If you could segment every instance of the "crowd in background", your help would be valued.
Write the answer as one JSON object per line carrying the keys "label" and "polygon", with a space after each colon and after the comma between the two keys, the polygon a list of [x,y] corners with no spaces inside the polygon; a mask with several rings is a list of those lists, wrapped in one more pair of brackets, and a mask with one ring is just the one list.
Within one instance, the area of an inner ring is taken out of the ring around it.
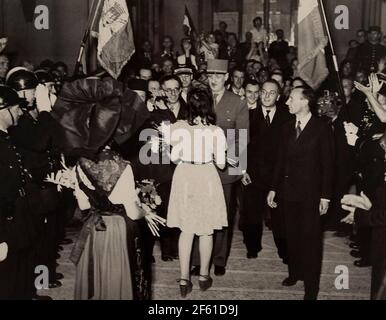
{"label": "crowd in background", "polygon": [[[357,219],[347,219],[349,212],[342,207],[342,200],[346,194],[364,195],[373,205],[361,209],[385,211],[384,194],[385,174],[385,151],[383,141],[386,127],[377,107],[386,108],[386,86],[379,85],[385,80],[386,56],[385,38],[378,27],[372,27],[368,30],[358,30],[356,39],[349,41],[346,58],[340,63],[339,78],[330,69],[330,76],[318,91],[310,106],[313,114],[327,123],[333,133],[334,147],[333,189],[327,214],[322,218],[324,230],[334,230],[337,237],[350,237],[351,255],[359,259],[354,262],[356,267],[373,267],[372,298],[376,299],[385,271],[385,220],[363,218],[363,214]],[[240,42],[236,33],[228,32],[226,22],[221,22],[217,31],[185,36],[177,47],[172,36],[163,36],[160,52],[153,52],[153,44],[148,40],[142,43],[122,72],[120,79],[128,88],[136,92],[146,104],[151,120],[158,123],[164,119],[161,110],[168,108],[176,120],[183,118],[181,111],[189,101],[189,92],[196,89],[211,92],[210,79],[214,69],[207,71],[212,59],[227,60],[228,74],[225,89],[240,97],[248,107],[250,135],[255,130],[252,111],[265,105],[270,98],[273,102],[267,108],[275,106],[276,110],[288,110],[287,104],[293,88],[304,88],[308,86],[299,76],[297,50],[286,41],[286,35],[282,29],[276,30],[276,40],[270,43],[261,18],[257,17],[253,22],[254,28],[245,34],[245,42]],[[271,186],[270,175],[253,171],[256,164],[267,167],[268,172],[272,172],[276,157],[273,144],[278,138],[265,134],[247,148],[252,157],[248,161],[248,168],[235,188],[230,210],[240,214],[240,228],[243,232],[248,258],[254,260],[262,249],[261,237],[264,224],[273,231],[280,258],[287,264],[289,257],[284,233],[280,231],[283,221],[273,221],[277,218],[265,201]],[[38,219],[41,232],[38,246],[34,248],[34,257],[28,257],[31,264],[37,259],[51,268],[50,288],[61,286],[59,280],[64,276],[55,272],[55,262],[60,244],[64,238],[64,209],[71,200],[63,194],[58,203],[65,201],[66,205],[47,209]],[[35,73],[39,82],[49,84],[53,94],[59,95],[64,83],[86,76],[80,72],[72,78],[65,63],[46,60],[37,66],[25,60],[19,67]],[[153,176],[136,162],[134,147],[121,151],[126,158],[132,160],[134,175],[159,179],[161,198],[169,198],[172,177]],[[177,240],[179,236],[179,230],[164,227],[161,231],[162,260],[169,261],[178,258]],[[12,85],[12,76],[6,75],[14,66],[5,53],[0,53],[0,84]],[[215,275],[224,275],[226,264],[218,263]],[[51,166],[57,166],[58,158],[53,161],[45,152],[45,158]],[[148,246],[152,248],[155,239],[149,234]],[[42,249],[48,240],[55,244]],[[43,179],[39,177],[41,189],[45,190]],[[255,203],[251,201],[258,194],[261,199]],[[167,217],[167,205],[161,215]],[[369,80],[372,74],[376,74],[376,79]],[[26,89],[14,87],[17,92]],[[192,273],[201,274],[196,268]],[[233,229],[231,220],[228,228]],[[370,98],[374,93],[376,100]],[[36,163],[26,165],[34,167]]]}

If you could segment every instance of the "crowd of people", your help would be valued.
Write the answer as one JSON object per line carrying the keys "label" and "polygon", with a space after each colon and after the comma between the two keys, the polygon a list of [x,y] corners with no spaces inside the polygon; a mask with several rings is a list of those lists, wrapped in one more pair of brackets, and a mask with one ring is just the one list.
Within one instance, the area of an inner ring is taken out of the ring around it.
{"label": "crowd of people", "polygon": [[[288,277],[282,281],[282,286],[292,286],[304,280],[305,299],[316,299],[318,295],[323,253],[323,231],[332,229],[337,237],[349,237],[356,267],[372,267],[371,299],[385,299],[386,241],[384,192],[385,188],[386,118],[386,51],[379,27],[358,31],[356,40],[350,41],[346,59],[341,64],[339,82],[328,79],[316,93],[299,75],[296,47],[289,46],[282,29],[276,31],[277,39],[270,43],[261,18],[257,16],[252,30],[246,33],[244,42],[240,43],[236,34],[228,32],[226,22],[221,22],[217,31],[182,38],[180,55],[174,48],[173,37],[164,36],[160,53],[153,53],[151,41],[144,41],[116,81],[101,71],[86,75],[79,73],[70,78],[65,63],[46,60],[36,67],[27,61],[15,67],[5,53],[0,53],[0,144],[1,151],[0,224],[0,299],[49,299],[36,294],[35,267],[41,265],[49,267],[49,288],[59,287],[63,275],[56,272],[56,261],[65,237],[65,228],[77,206],[81,210],[83,224],[71,255],[76,267],[75,299],[151,299],[151,268],[155,260],[152,254],[155,241],[160,240],[162,261],[180,260],[179,289],[183,298],[193,290],[192,276],[198,276],[200,290],[206,291],[214,284],[211,271],[218,277],[225,274],[232,241],[235,217],[239,215],[239,227],[243,234],[247,259],[257,259],[261,250],[264,226],[272,231],[279,258],[288,266]],[[135,181],[153,181],[161,200],[153,211],[148,213],[140,203]],[[59,190],[46,176],[67,169],[70,188]],[[151,144],[146,155],[157,161],[144,162],[143,147]],[[143,139],[142,132],[152,129],[153,139]],[[181,145],[180,139],[191,139]]]}

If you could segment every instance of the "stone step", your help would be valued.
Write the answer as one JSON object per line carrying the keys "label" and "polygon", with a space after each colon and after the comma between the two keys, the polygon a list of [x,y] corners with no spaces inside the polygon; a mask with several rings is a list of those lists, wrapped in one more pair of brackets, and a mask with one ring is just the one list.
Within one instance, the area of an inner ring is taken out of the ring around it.
{"label": "stone step", "polygon": [[[286,291],[303,290],[304,288],[303,282],[299,281],[295,286],[287,288],[282,286],[281,283],[287,276],[287,272],[258,272],[254,273],[248,272],[243,273],[232,270],[221,277],[213,276],[214,282],[214,290],[217,290],[217,287],[238,291],[240,289],[257,290],[255,291],[266,290],[277,290],[279,291],[285,289]],[[364,277],[349,277],[349,289],[345,290],[340,290],[336,289],[334,283],[335,283],[336,275],[322,275],[320,285],[320,290],[326,292],[333,294],[347,295],[364,294],[368,294],[368,278]],[[178,269],[171,270],[171,268],[161,270],[158,268],[155,273],[153,280],[154,286],[160,285],[177,286],[176,279],[180,278]],[[198,277],[192,277],[195,286],[198,288]]]}

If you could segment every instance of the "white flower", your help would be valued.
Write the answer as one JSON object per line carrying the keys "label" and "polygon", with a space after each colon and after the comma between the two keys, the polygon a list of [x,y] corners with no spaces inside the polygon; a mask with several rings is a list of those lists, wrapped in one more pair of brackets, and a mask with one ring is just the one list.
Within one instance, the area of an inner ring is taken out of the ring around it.
{"label": "white flower", "polygon": [[155,198],[155,203],[157,206],[161,204],[162,202],[162,200],[160,196],[158,194]]}

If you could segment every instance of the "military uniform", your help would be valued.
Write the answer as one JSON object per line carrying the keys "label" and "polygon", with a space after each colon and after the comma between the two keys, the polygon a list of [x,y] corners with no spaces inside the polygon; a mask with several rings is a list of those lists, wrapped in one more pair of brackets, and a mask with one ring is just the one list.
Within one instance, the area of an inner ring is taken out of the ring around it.
{"label": "military uniform", "polygon": [[33,198],[30,202],[34,227],[38,236],[34,244],[34,265],[44,265],[48,267],[50,278],[50,283],[55,282],[56,266],[56,253],[58,242],[58,224],[59,216],[65,214],[59,208],[61,199],[55,185],[44,182],[45,178],[49,173],[58,171],[60,162],[58,153],[53,148],[53,136],[50,124],[53,120],[48,112],[41,112],[37,120],[33,119],[29,113],[25,113],[20,119],[18,125],[9,129],[10,134],[15,144],[19,147],[26,167],[30,173],[32,178],[31,182],[26,186]]}
{"label": "military uniform", "polygon": [[371,44],[370,42],[366,42],[358,48],[355,60],[359,62],[358,69],[364,70],[368,75],[372,72],[378,72],[378,61],[386,55],[386,49],[383,45],[379,44]]}
{"label": "military uniform", "polygon": [[21,153],[11,140],[10,136],[5,131],[0,131],[0,207],[0,242],[6,242],[9,248],[8,255],[5,261],[0,263],[0,300],[5,299],[32,299],[30,286],[32,282],[33,272],[29,263],[30,246],[35,236],[35,231],[31,220],[29,202],[30,198],[26,186],[30,179],[28,171],[24,165]]}

